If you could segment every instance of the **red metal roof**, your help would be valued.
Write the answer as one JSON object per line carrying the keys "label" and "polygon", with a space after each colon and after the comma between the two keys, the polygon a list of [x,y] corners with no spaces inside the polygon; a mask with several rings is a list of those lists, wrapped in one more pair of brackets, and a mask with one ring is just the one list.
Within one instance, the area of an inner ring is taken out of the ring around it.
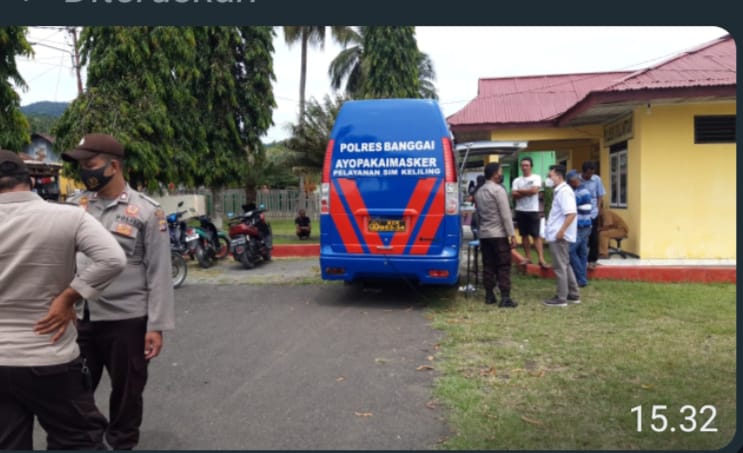
{"label": "red metal roof", "polygon": [[711,86],[736,85],[736,46],[731,36],[727,35],[697,48],[680,54],[660,64],[633,73],[604,90],[612,92],[666,88],[707,87]]}
{"label": "red metal roof", "polygon": [[583,98],[589,92],[609,85],[630,72],[612,72],[610,73],[596,73],[496,78],[485,78],[479,80],[478,96],[459,111],[448,118],[448,122],[452,125],[519,123],[537,123],[554,119]]}
{"label": "red metal roof", "polygon": [[494,125],[524,125],[557,122],[567,111],[573,111],[580,104],[600,102],[601,95],[633,91],[705,87],[736,86],[736,63],[735,44],[731,36],[727,35],[697,48],[683,53],[655,66],[638,71],[534,76],[479,79],[478,96],[459,111],[447,118],[454,130],[459,126]]}

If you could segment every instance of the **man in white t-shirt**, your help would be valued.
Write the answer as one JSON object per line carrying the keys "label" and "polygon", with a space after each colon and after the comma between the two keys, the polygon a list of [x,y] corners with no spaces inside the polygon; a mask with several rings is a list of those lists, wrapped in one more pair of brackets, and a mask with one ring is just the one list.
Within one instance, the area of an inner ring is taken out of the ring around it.
{"label": "man in white t-shirt", "polygon": [[577,210],[575,193],[571,187],[565,182],[566,170],[563,165],[552,165],[548,177],[550,181],[549,186],[554,186],[553,199],[545,229],[545,238],[549,245],[557,284],[557,294],[553,297],[544,301],[547,306],[565,307],[569,303],[580,303],[579,288],[572,268],[569,261],[569,252],[570,244],[575,242],[577,238]]}
{"label": "man in white t-shirt", "polygon": [[523,175],[516,178],[512,184],[512,195],[515,201],[515,218],[521,237],[526,259],[520,264],[528,264],[531,259],[531,246],[530,235],[533,239],[535,248],[537,252],[540,266],[547,268],[543,253],[543,243],[540,234],[539,193],[542,187],[542,181],[540,175],[532,173],[533,163],[531,157],[523,157],[520,162],[520,167]]}

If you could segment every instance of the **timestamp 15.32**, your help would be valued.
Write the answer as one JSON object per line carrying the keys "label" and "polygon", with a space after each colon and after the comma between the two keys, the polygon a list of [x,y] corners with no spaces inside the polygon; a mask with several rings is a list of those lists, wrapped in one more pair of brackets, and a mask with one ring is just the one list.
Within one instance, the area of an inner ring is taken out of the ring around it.
{"label": "timestamp 15.32", "polygon": [[[655,432],[675,432],[679,430],[686,433],[697,432],[717,432],[718,430],[713,424],[717,414],[716,406],[710,405],[705,405],[698,409],[694,406],[690,405],[685,405],[678,409],[678,413],[683,417],[683,422],[675,426],[669,424],[669,418],[665,415],[674,410],[665,405],[652,405],[650,408],[649,425],[651,430]],[[642,432],[644,422],[647,422],[647,414],[643,419],[643,408],[641,404],[632,408],[630,412],[636,414],[637,421],[636,428],[637,432]]]}

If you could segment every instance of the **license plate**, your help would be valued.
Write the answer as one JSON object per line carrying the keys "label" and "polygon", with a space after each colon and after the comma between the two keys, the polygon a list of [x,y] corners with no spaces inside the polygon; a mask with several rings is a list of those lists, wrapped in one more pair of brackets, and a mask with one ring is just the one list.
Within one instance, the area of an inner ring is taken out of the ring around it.
{"label": "license plate", "polygon": [[406,222],[402,219],[370,219],[368,225],[368,230],[371,232],[406,232]]}
{"label": "license plate", "polygon": [[240,237],[231,240],[231,245],[233,246],[237,246],[242,245],[246,243],[246,241],[244,237]]}

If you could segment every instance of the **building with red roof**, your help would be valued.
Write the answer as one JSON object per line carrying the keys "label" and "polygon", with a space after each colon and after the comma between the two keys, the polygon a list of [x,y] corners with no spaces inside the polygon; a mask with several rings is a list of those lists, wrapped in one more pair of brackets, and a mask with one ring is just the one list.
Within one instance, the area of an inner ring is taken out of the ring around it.
{"label": "building with red roof", "polygon": [[[624,249],[648,259],[711,259],[734,260],[736,256],[736,155],[735,132],[736,104],[736,46],[731,36],[727,35],[642,70],[599,73],[551,75],[479,79],[477,97],[447,119],[457,143],[479,140],[528,142],[527,152],[549,151],[554,153],[556,161],[579,170],[584,161],[596,160],[606,192],[603,203],[621,216],[630,227],[629,237],[621,243]],[[519,168],[510,160],[501,158],[507,175]]]}

